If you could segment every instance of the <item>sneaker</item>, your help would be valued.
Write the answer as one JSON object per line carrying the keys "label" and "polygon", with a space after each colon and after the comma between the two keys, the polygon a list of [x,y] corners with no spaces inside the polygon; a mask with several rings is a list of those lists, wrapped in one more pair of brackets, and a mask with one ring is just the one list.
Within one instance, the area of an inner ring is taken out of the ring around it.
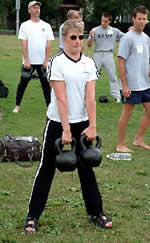
{"label": "sneaker", "polygon": [[18,113],[20,109],[20,106],[16,106],[13,110],[14,113]]}
{"label": "sneaker", "polygon": [[[99,216],[91,216],[89,220],[91,222],[95,224],[96,226],[107,229],[112,229],[112,224],[112,222],[111,219],[107,218],[104,214],[100,214]],[[109,223],[111,223],[111,224],[107,225]]]}
{"label": "sneaker", "polygon": [[115,102],[118,103],[120,103],[120,98],[115,98]]}

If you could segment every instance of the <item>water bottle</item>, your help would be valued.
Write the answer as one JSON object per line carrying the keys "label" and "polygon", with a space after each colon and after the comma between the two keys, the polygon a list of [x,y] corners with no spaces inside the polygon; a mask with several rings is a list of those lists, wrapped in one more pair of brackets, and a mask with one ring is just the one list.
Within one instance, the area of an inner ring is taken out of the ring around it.
{"label": "water bottle", "polygon": [[114,160],[131,160],[132,158],[132,157],[131,153],[126,153],[122,152],[124,153],[115,153],[107,154],[106,157],[107,158]]}

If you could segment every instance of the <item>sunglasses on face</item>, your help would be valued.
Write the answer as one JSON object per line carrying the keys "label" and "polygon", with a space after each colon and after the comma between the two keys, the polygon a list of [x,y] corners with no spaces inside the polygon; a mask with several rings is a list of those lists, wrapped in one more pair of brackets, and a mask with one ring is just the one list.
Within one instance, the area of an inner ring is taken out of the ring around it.
{"label": "sunglasses on face", "polygon": [[77,40],[75,39],[79,38],[79,40],[83,40],[84,39],[84,35],[78,35],[80,36],[74,35],[70,36],[71,41],[72,40]]}

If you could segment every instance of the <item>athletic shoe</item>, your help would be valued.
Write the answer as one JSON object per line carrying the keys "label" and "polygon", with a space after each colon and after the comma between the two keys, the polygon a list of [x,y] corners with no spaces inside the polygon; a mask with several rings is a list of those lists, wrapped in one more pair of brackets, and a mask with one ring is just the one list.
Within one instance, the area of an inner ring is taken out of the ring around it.
{"label": "athletic shoe", "polygon": [[120,103],[120,98],[115,98],[115,102],[118,103]]}
{"label": "athletic shoe", "polygon": [[16,106],[13,110],[14,113],[18,113],[20,109],[20,106]]}

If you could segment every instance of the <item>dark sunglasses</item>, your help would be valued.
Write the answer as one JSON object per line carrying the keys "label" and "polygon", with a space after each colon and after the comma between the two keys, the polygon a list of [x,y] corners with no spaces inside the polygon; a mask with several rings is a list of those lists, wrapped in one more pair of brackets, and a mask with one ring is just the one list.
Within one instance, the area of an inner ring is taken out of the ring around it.
{"label": "dark sunglasses", "polygon": [[75,39],[79,38],[79,40],[83,40],[84,39],[84,35],[78,35],[80,36],[74,35],[70,36],[71,41],[72,40],[77,40]]}

